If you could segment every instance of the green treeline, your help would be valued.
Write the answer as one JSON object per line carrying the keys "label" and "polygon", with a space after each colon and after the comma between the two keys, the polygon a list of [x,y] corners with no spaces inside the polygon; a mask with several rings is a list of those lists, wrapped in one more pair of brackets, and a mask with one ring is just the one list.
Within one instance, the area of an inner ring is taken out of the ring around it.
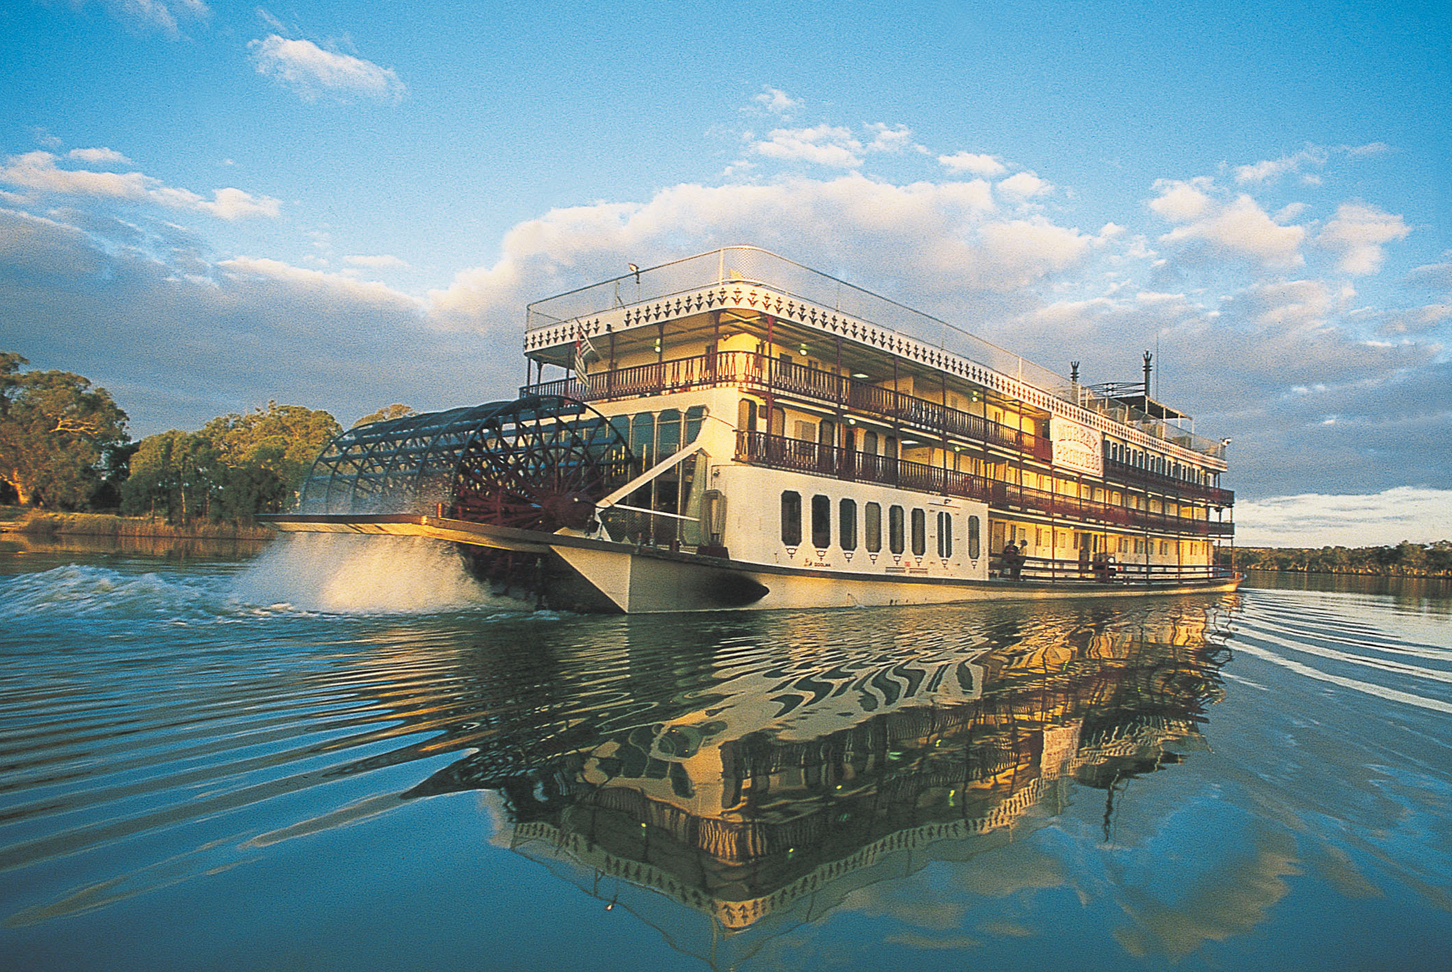
{"label": "green treeline", "polygon": [[197,431],[172,430],[132,442],[126,431],[127,417],[105,390],[70,372],[22,370],[27,360],[13,352],[0,352],[0,495],[0,501],[48,511],[112,512],[153,517],[174,525],[207,522],[246,523],[259,514],[280,512],[290,503],[315,458],[329,440],[343,430],[329,412],[273,402],[250,413],[219,416]]}
{"label": "green treeline", "polygon": [[122,514],[161,517],[172,523],[206,520],[246,521],[258,514],[281,512],[302,482],[323,445],[343,430],[330,413],[271,402],[245,415],[232,414],[213,419],[196,433],[173,430],[140,440],[129,460],[128,474],[118,490]]}
{"label": "green treeline", "polygon": [[1395,546],[1349,548],[1341,546],[1314,548],[1274,548],[1252,547],[1222,548],[1220,558],[1223,565],[1233,564],[1239,570],[1255,569],[1294,572],[1433,577],[1452,577],[1452,541],[1442,540],[1431,544],[1416,544],[1405,541]]}

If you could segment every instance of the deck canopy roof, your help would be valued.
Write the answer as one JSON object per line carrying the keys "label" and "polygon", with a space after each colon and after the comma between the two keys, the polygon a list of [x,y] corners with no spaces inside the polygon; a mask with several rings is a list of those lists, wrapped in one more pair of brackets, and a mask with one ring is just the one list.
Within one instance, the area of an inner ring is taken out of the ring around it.
{"label": "deck canopy roof", "polygon": [[1225,442],[1203,437],[1183,427],[1190,417],[1157,401],[1148,411],[1094,390],[980,338],[959,327],[757,247],[732,246],[644,269],[529,304],[525,340],[525,353],[536,362],[572,369],[581,340],[591,340],[597,353],[603,353],[602,339],[618,340],[620,349],[654,344],[661,324],[669,320],[673,333],[694,329],[706,336],[710,311],[720,311],[722,321],[759,321],[770,315],[783,330],[783,349],[812,345],[826,338],[837,342],[831,354],[816,353],[820,360],[840,360],[843,372],[881,381],[883,355],[890,355],[909,369],[929,373],[943,371],[1041,410],[1094,426],[1097,415],[1151,438],[1208,457],[1223,469]]}

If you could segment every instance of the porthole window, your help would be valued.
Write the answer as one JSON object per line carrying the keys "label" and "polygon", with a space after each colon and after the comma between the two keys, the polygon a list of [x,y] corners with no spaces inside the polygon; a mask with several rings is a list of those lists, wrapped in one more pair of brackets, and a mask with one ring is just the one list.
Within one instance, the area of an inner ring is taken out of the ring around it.
{"label": "porthole window", "polygon": [[921,557],[926,553],[926,519],[924,510],[916,508],[911,512],[912,551],[914,556]]}
{"label": "porthole window", "polygon": [[875,502],[868,502],[864,508],[864,528],[866,549],[872,553],[880,552],[882,545],[881,518],[881,505]]}
{"label": "porthole window", "polygon": [[892,505],[889,509],[889,546],[891,553],[901,555],[905,548],[905,531],[904,508],[898,505]]}
{"label": "porthole window", "polygon": [[968,517],[968,532],[967,537],[969,558],[973,560],[979,559],[981,552],[981,522],[978,516],[974,515]]}

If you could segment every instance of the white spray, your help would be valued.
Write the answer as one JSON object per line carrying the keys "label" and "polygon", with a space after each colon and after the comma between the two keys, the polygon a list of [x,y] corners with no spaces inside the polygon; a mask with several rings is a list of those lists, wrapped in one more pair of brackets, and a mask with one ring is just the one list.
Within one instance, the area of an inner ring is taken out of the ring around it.
{"label": "white spray", "polygon": [[236,581],[235,596],[254,605],[284,605],[300,610],[333,613],[425,613],[484,607],[506,610],[528,610],[526,604],[494,595],[468,575],[457,552],[446,543],[420,538],[323,534],[295,534],[280,538]]}

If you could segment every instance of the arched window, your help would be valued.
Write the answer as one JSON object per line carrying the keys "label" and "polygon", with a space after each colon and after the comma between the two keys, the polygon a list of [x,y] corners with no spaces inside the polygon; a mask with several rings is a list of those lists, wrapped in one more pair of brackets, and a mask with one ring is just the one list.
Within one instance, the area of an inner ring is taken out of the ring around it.
{"label": "arched window", "polygon": [[757,431],[757,404],[754,400],[742,398],[739,402],[737,427],[739,431],[750,432]]}

